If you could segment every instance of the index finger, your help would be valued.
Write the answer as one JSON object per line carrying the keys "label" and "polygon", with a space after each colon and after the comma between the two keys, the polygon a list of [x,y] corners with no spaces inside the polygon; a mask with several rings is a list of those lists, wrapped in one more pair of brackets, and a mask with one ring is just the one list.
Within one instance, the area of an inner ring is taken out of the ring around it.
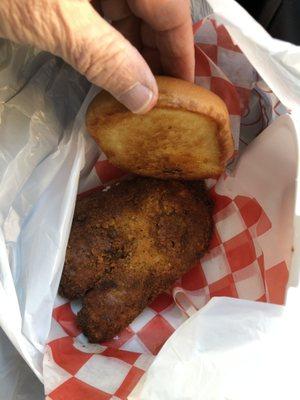
{"label": "index finger", "polygon": [[190,81],[194,81],[194,69],[195,63],[192,21],[190,11],[190,4],[189,0],[128,0],[129,5],[134,14],[149,24],[155,32],[156,42],[157,47],[160,53],[161,62],[165,73],[177,77]]}

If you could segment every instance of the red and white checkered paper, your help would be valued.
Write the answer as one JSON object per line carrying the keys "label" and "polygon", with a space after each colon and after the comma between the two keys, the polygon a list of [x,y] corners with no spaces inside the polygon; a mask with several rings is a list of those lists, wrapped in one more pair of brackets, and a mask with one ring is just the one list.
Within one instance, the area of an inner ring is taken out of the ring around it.
{"label": "red and white checkered paper", "polygon": [[[109,342],[93,345],[89,344],[75,322],[76,314],[80,307],[80,302],[70,302],[58,296],[53,313],[52,325],[47,348],[44,359],[44,375],[47,400],[125,400],[149,366],[162,346],[178,326],[189,317],[189,303],[195,309],[199,309],[214,296],[227,296],[245,299],[271,302],[279,304],[283,303],[288,274],[285,260],[278,256],[275,263],[267,263],[264,256],[264,247],[272,245],[272,223],[256,199],[239,193],[238,184],[235,191],[227,187],[227,181],[235,178],[224,174],[217,183],[210,182],[210,192],[215,204],[214,214],[215,230],[209,252],[174,285],[173,292],[161,294],[121,334]],[[237,150],[239,141],[241,146],[245,146],[277,115],[285,112],[284,108],[258,78],[257,74],[240,50],[232,41],[224,26],[218,26],[213,19],[209,18],[195,24],[196,83],[212,90],[224,100],[228,108]],[[122,177],[124,173],[108,163],[103,153],[83,186],[85,190],[95,187],[100,187]],[[186,301],[181,302],[180,294],[185,296]],[[176,297],[177,305],[172,295]]]}

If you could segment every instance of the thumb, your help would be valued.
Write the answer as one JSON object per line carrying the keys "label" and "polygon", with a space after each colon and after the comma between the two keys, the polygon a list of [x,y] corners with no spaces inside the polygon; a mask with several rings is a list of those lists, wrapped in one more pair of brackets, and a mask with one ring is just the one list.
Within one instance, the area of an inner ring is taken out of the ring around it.
{"label": "thumb", "polygon": [[157,85],[154,77],[149,67],[136,48],[98,14],[88,2],[77,2],[78,9],[74,11],[74,2],[68,3],[73,5],[73,9],[69,11],[66,15],[72,15],[76,12],[79,18],[65,25],[70,32],[62,36],[68,40],[60,42],[59,52],[62,57],[89,80],[96,85],[100,86],[108,91],[131,111],[137,113],[143,113],[149,110],[155,105],[158,95]]}

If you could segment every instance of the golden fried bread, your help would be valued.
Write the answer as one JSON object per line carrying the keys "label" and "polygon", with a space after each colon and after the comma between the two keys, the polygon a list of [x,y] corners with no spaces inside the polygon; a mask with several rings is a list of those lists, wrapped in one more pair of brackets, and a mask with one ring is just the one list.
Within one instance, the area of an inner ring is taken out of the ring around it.
{"label": "golden fried bread", "polygon": [[178,79],[163,76],[157,78],[159,97],[157,104],[152,110],[143,115],[133,114],[106,91],[100,92],[93,100],[88,109],[86,117],[86,124],[88,132],[93,136],[111,162],[122,169],[141,175],[165,179],[180,179],[193,180],[218,177],[224,170],[227,162],[232,156],[234,148],[228,113],[225,103],[214,93],[200,86]]}
{"label": "golden fried bread", "polygon": [[162,180],[147,178],[134,178],[113,186],[107,191],[100,191],[77,201],[59,292],[68,299],[83,298],[83,307],[78,316],[78,322],[91,342],[96,342],[110,339],[128,325],[158,294],[167,289],[188,270],[207,248],[210,240],[212,229],[211,205],[202,182],[187,182]]}

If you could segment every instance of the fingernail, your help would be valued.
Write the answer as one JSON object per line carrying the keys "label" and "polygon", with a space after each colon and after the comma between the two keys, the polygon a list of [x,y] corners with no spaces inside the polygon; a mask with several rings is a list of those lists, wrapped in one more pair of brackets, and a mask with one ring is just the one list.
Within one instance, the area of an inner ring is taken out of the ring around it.
{"label": "fingernail", "polygon": [[140,83],[137,83],[127,91],[117,98],[123,104],[131,111],[134,113],[142,113],[146,111],[153,98],[153,92],[148,88]]}

